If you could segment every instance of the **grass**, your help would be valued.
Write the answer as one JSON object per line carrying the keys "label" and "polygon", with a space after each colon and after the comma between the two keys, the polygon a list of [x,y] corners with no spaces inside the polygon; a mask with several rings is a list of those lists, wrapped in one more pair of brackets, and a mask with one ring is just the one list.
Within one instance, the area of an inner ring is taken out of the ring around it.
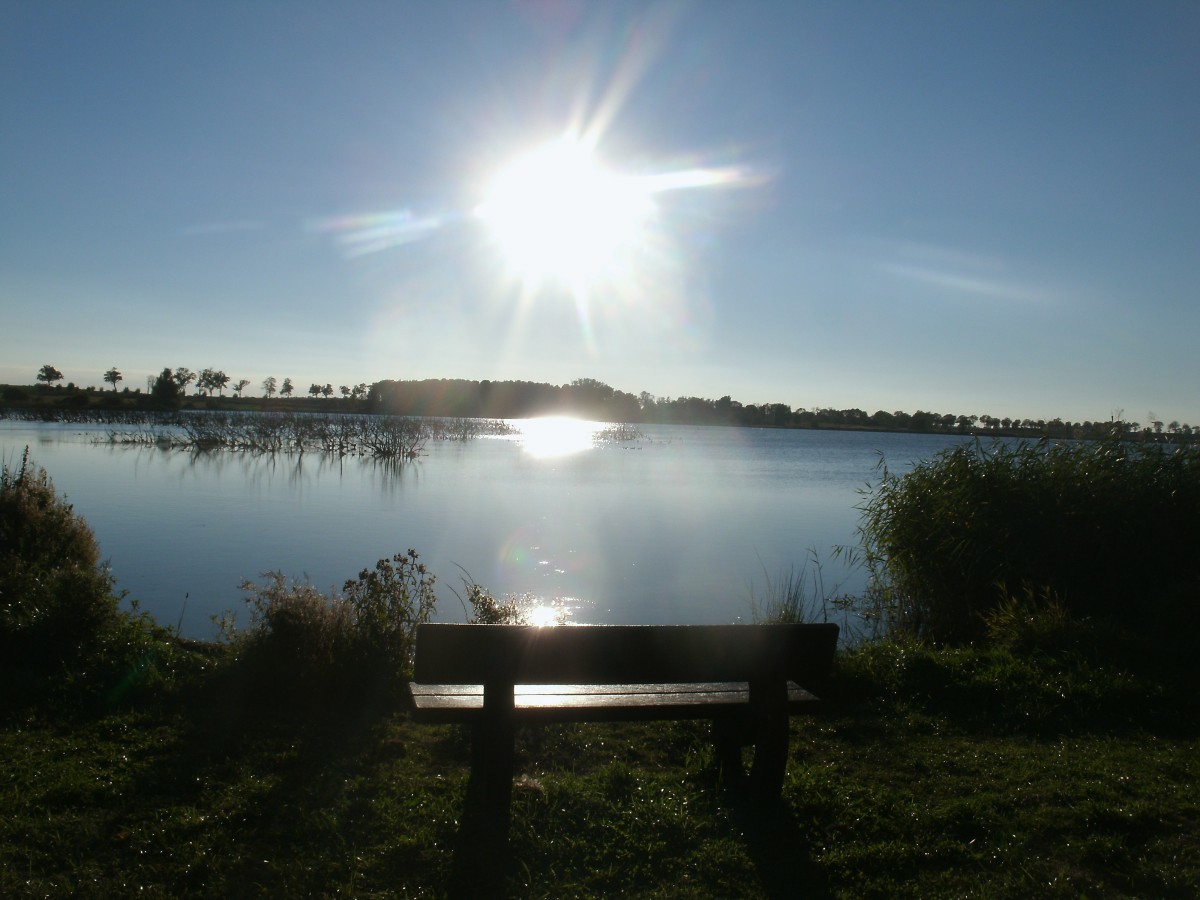
{"label": "grass", "polygon": [[886,642],[844,653],[825,713],[794,721],[788,774],[780,807],[765,813],[719,782],[702,723],[566,726],[522,733],[509,846],[499,859],[482,853],[463,814],[470,758],[469,736],[460,728],[414,725],[399,708],[349,707],[292,715],[239,697],[226,682],[111,714],[57,716],[15,707],[0,730],[0,894],[7,896],[442,896],[446,895],[732,897],[787,896],[1193,896],[1200,887],[1200,714],[1194,698],[1163,680],[1065,656],[1015,656],[1006,650],[936,649],[914,642]]}
{"label": "grass", "polygon": [[[3,471],[0,633],[8,652],[0,655],[0,897],[561,896],[737,897],[1197,896],[1200,881],[1200,700],[1196,693],[1195,629],[1130,631],[1120,619],[1093,618],[1068,607],[1051,584],[1002,597],[972,624],[982,641],[934,643],[905,631],[843,651],[817,717],[793,720],[789,764],[781,802],[770,810],[750,803],[736,785],[722,785],[703,723],[565,726],[521,734],[511,831],[503,849],[480,842],[477,818],[465,814],[471,743],[464,729],[415,725],[405,716],[396,679],[371,675],[371,646],[400,661],[412,627],[432,609],[431,583],[413,552],[381,561],[332,599],[272,576],[248,598],[261,615],[257,629],[222,649],[179,641],[144,617],[116,614],[111,578],[97,560],[94,538],[40,471],[22,462],[19,472]],[[769,584],[760,614],[794,615],[823,589],[795,570]],[[922,504],[912,482],[883,491],[898,524]],[[509,615],[511,605],[466,582],[475,617]],[[968,518],[968,531],[1009,517]],[[333,692],[318,689],[339,673],[350,676]],[[1015,461],[1036,471],[1044,460],[1024,455]],[[1153,462],[1152,480],[1178,474]],[[961,484],[982,485],[970,470]]]}

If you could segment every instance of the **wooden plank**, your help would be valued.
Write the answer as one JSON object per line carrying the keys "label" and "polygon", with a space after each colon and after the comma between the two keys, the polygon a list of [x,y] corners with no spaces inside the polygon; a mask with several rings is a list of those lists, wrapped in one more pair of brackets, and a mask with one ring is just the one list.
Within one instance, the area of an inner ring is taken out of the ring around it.
{"label": "wooden plank", "polygon": [[[713,718],[741,714],[750,707],[750,691],[747,682],[732,683],[621,685],[519,685],[515,687],[513,714],[518,721],[591,721],[688,718]],[[414,683],[409,686],[414,705],[413,717],[420,721],[448,723],[477,721],[483,714],[483,690],[481,685],[427,685]],[[786,703],[789,711],[797,712],[813,705],[819,698],[792,682],[787,685]]]}
{"label": "wooden plank", "polygon": [[474,684],[495,681],[518,683],[624,683],[736,681],[761,677],[787,676],[801,683],[813,683],[830,670],[839,630],[835,624],[698,626],[565,626],[551,627],[484,625],[425,624],[418,627],[415,680],[419,683],[449,683]]}

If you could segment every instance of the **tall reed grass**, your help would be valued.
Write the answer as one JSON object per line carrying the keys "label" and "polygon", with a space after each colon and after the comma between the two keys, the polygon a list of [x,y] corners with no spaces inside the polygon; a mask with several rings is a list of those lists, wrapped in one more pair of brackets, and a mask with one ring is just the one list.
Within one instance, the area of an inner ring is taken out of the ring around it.
{"label": "tall reed grass", "polygon": [[1101,617],[1125,627],[1160,630],[1165,638],[1183,624],[1196,627],[1200,602],[1200,446],[1113,442],[965,444],[945,451],[900,476],[883,467],[881,481],[866,497],[860,529],[863,557],[873,576],[872,590],[882,612],[895,626],[942,641],[967,642],[986,635],[988,618],[1016,602],[1045,607],[1053,603],[1073,617]]}

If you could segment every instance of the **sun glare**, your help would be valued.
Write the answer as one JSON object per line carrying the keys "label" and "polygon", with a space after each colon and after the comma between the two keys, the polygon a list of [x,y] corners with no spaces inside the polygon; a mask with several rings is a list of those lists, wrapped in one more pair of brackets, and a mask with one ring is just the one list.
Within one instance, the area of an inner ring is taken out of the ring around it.
{"label": "sun glare", "polygon": [[511,163],[498,174],[475,214],[487,224],[507,265],[526,283],[556,280],[575,290],[597,280],[617,277],[626,261],[625,254],[637,248],[641,232],[656,208],[644,180],[611,172],[598,161],[589,147],[576,140],[563,139],[543,146]]}
{"label": "sun glare", "polygon": [[521,424],[519,438],[526,452],[537,458],[561,457],[592,449],[595,443],[596,423],[567,417],[547,417],[527,420]]}
{"label": "sun glare", "polygon": [[551,606],[539,605],[530,610],[527,615],[527,620],[530,625],[541,627],[547,627],[563,624],[563,614]]}

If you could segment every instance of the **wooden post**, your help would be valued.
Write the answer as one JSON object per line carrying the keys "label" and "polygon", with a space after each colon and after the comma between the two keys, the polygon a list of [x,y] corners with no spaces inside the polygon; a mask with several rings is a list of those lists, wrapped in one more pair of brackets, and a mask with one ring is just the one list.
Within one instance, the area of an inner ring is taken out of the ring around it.
{"label": "wooden post", "polygon": [[736,784],[744,775],[741,756],[741,750],[743,733],[742,722],[726,716],[714,719],[712,723],[713,739],[721,780],[729,785]]}
{"label": "wooden post", "polygon": [[476,752],[476,764],[481,764],[481,775],[484,812],[499,833],[507,834],[511,804],[515,734],[514,717],[515,695],[513,682],[507,681],[491,681],[484,685],[483,715],[477,738],[481,743]]}
{"label": "wooden post", "polygon": [[758,679],[750,681],[750,703],[755,741],[754,759],[751,769],[751,790],[762,801],[774,801],[780,796],[786,769],[789,729],[786,680],[780,677]]}

